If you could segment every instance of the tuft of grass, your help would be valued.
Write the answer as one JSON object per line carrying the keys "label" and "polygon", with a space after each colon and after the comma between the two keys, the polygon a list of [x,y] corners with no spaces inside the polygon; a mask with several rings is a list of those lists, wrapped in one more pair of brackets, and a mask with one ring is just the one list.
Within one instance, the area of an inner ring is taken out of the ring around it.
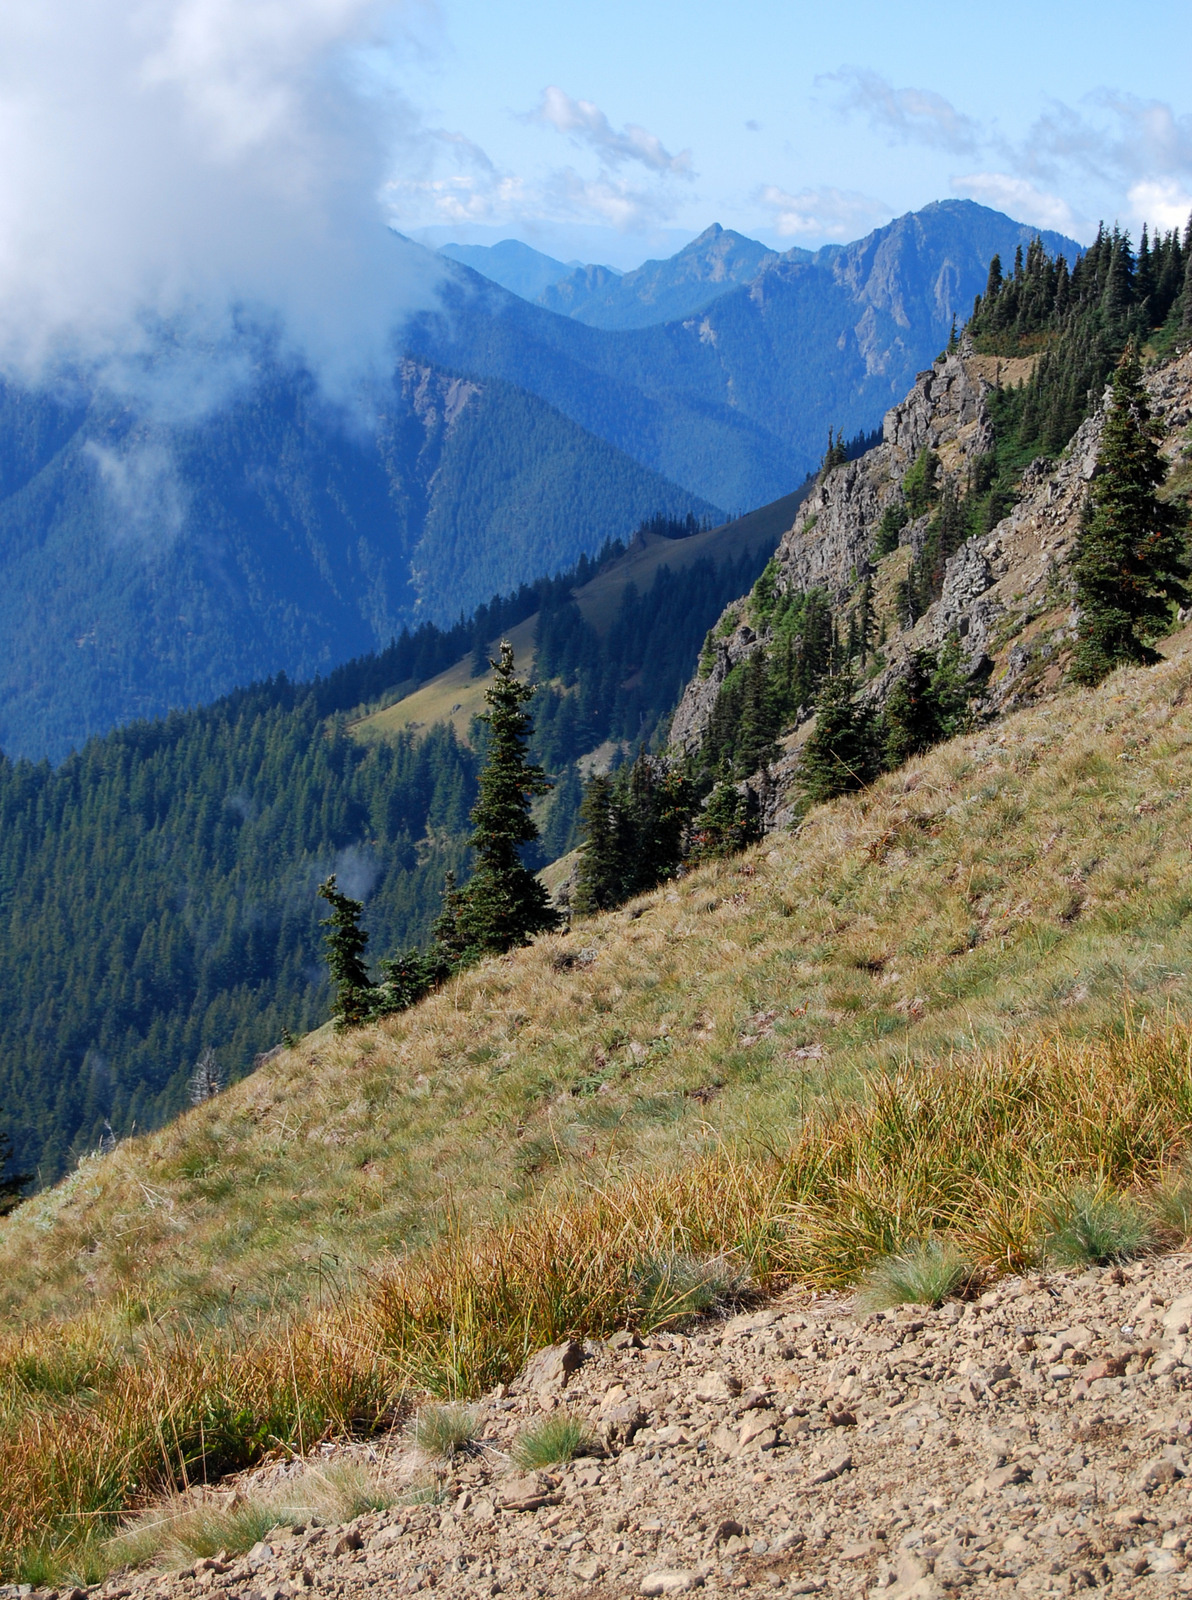
{"label": "tuft of grass", "polygon": [[907,1304],[934,1306],[966,1287],[976,1275],[976,1269],[961,1250],[950,1240],[931,1237],[910,1245],[895,1254],[884,1257],[873,1265],[864,1277],[859,1298],[862,1306],[876,1310]]}
{"label": "tuft of grass", "polygon": [[511,1454],[515,1464],[528,1471],[570,1461],[579,1456],[591,1453],[593,1446],[587,1427],[582,1420],[565,1411],[558,1411],[546,1416],[520,1432],[512,1447]]}
{"label": "tuft of grass", "polygon": [[73,1582],[92,1585],[114,1570],[151,1565],[175,1570],[224,1552],[232,1556],[246,1551],[280,1525],[348,1521],[369,1511],[385,1509],[394,1503],[394,1492],[364,1465],[346,1462],[311,1468],[276,1489],[235,1496],[228,1503],[196,1493],[171,1496],[125,1522],[113,1535],[92,1535],[57,1552],[45,1547],[37,1560],[26,1565],[27,1581],[58,1584]]}
{"label": "tuft of grass", "polygon": [[678,1326],[716,1309],[726,1301],[742,1292],[748,1283],[748,1276],[722,1255],[704,1258],[682,1251],[669,1251],[643,1258],[633,1267],[636,1319],[644,1330]]}
{"label": "tuft of grass", "polygon": [[412,1505],[438,1505],[444,1503],[448,1496],[440,1483],[434,1480],[425,1480],[414,1484],[403,1497],[403,1504]]}
{"label": "tuft of grass", "polygon": [[1048,1209],[1045,1253],[1049,1259],[1064,1265],[1103,1265],[1127,1260],[1143,1252],[1153,1244],[1153,1227],[1138,1204],[1127,1197],[1103,1188],[1082,1186],[1053,1202]]}
{"label": "tuft of grass", "polygon": [[1186,1156],[1181,1163],[1164,1174],[1149,1197],[1148,1208],[1160,1233],[1177,1245],[1185,1244],[1192,1236],[1192,1161]]}
{"label": "tuft of grass", "polygon": [[454,1403],[432,1403],[422,1407],[410,1425],[409,1432],[411,1439],[427,1456],[442,1460],[448,1460],[471,1449],[477,1437],[478,1421],[476,1411],[465,1405]]}

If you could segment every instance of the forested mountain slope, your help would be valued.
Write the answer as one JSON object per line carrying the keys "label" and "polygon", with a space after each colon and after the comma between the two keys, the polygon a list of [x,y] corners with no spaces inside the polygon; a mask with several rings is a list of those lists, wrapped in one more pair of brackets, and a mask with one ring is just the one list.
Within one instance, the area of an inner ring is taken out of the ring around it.
{"label": "forested mountain slope", "polygon": [[[576,759],[602,745],[648,737],[674,706],[706,630],[729,597],[753,581],[794,512],[787,501],[739,531],[733,525],[690,535],[694,525],[656,519],[635,547],[492,601],[448,633],[428,626],[309,685],[277,680],[235,693],[208,708],[136,724],[90,742],[56,768],[0,758],[0,1133],[13,1135],[19,1167],[50,1179],[106,1133],[156,1125],[186,1105],[188,1077],[202,1051],[211,1050],[220,1073],[234,1078],[249,1069],[255,1054],[322,1022],[330,1007],[315,885],[334,870],[347,892],[365,901],[372,962],[428,938],[448,867],[463,874],[478,757],[466,742],[496,641],[503,633],[527,639],[520,666],[528,670],[542,617],[551,618],[542,658],[544,683],[535,698],[535,752],[557,781],[542,810],[541,862],[572,848],[582,787]],[[360,723],[360,710],[402,698],[462,658],[461,686],[420,727],[381,711]],[[595,586],[601,633],[571,619],[573,586],[582,599]],[[469,714],[449,727],[455,695],[470,700]],[[642,559],[658,548],[674,562]],[[564,641],[572,654],[551,665]]]}
{"label": "forested mountain slope", "polygon": [[[387,641],[412,617],[449,622],[491,593],[567,565],[657,513],[713,517],[717,507],[755,507],[788,493],[819,460],[829,426],[852,433],[869,426],[946,339],[953,313],[966,311],[994,249],[1010,252],[1029,230],[983,208],[952,201],[902,219],[855,245],[774,261],[696,316],[621,332],[590,326],[530,304],[442,256],[442,310],[410,325],[405,358],[364,419],[335,413],[307,377],[252,346],[253,382],[199,421],[153,420],[121,399],[73,385],[30,393],[9,383],[0,392],[0,749],[58,759],[96,730],[200,701],[278,670],[304,677]],[[723,232],[640,277],[638,290],[661,306],[670,289],[751,270],[753,255]]]}
{"label": "forested mountain slope", "polygon": [[1174,231],[1134,250],[1117,230],[1101,235],[1071,272],[1036,243],[1005,275],[997,264],[968,328],[885,417],[882,443],[861,458],[820,475],[761,583],[729,607],[712,634],[671,726],[675,749],[709,767],[726,763],[738,780],[749,779],[770,823],[789,818],[802,784],[802,742],[822,688],[833,678],[854,682],[861,705],[880,706],[899,683],[933,670],[944,647],[956,650],[952,670],[967,682],[977,713],[990,716],[1055,687],[1066,670],[1076,632],[1074,559],[1106,424],[1105,384],[1129,340],[1148,353],[1142,388],[1160,444],[1161,497],[1187,509],[1192,398],[1192,238]]}
{"label": "forested mountain slope", "polygon": [[448,624],[495,592],[572,564],[656,513],[712,516],[713,506],[664,480],[531,395],[494,378],[469,380],[409,359],[401,363],[370,424],[332,412],[308,377],[273,365],[225,409],[191,425],[150,424],[110,395],[77,393],[70,399],[0,385],[0,746],[8,755],[61,758],[95,731],[205,700],[278,670],[304,678],[388,641],[416,617]]}

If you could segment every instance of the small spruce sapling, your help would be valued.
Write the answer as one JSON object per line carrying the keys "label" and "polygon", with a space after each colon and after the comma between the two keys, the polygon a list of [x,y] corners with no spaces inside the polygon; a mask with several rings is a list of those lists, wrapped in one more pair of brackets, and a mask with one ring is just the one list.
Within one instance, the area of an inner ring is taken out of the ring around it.
{"label": "small spruce sapling", "polygon": [[749,789],[740,789],[730,779],[722,776],[715,785],[694,824],[690,852],[694,860],[722,858],[738,853],[762,836],[756,798]]}

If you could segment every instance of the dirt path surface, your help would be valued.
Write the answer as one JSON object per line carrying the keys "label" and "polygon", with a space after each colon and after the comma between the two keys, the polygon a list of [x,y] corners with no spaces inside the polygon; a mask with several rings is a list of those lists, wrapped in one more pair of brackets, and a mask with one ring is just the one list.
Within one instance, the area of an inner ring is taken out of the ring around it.
{"label": "dirt path surface", "polygon": [[[129,1574],[93,1594],[223,1595],[270,1600],[307,1593],[354,1597],[434,1590],[443,1596],[621,1596],[746,1590],[927,1600],[961,1591],[1031,1596],[1085,1589],[1142,1597],[1192,1592],[1192,1425],[1192,1257],[1181,1254],[1085,1274],[1006,1279],[975,1303],[865,1315],[844,1298],[789,1294],[756,1311],[679,1335],[556,1348],[535,1359],[517,1384],[480,1402],[482,1447],[439,1473],[440,1502],[398,1506],[342,1526],[277,1530],[249,1556],[171,1575]],[[536,1475],[512,1469],[507,1452],[519,1430],[560,1406],[587,1420],[606,1452]],[[411,1478],[428,1470],[406,1448],[382,1459],[385,1472]]]}

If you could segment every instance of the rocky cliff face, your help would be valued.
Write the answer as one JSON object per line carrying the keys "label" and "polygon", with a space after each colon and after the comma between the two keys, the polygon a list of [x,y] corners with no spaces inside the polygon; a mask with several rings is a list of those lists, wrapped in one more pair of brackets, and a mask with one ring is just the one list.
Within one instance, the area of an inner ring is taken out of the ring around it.
{"label": "rocky cliff face", "polygon": [[[926,515],[902,529],[899,549],[875,563],[874,538],[883,510],[899,496],[902,477],[926,444],[939,454],[942,476],[962,487],[971,463],[994,444],[987,399],[996,382],[1022,382],[1030,361],[1001,362],[975,354],[964,344],[920,375],[908,396],[885,416],[882,443],[862,458],[830,471],[807,499],[776,553],[778,588],[793,592],[822,586],[838,608],[847,604],[868,574],[880,615],[884,605],[888,631],[883,672],[866,686],[865,694],[880,700],[913,651],[958,634],[968,665],[988,678],[981,712],[996,714],[1056,685],[1075,622],[1067,573],[1087,488],[1093,473],[1104,419],[1103,407],[1080,427],[1058,464],[1038,460],[1025,470],[1018,504],[991,532],[967,540],[948,561],[941,595],[912,629],[900,632],[890,610],[893,591],[927,534]],[[704,670],[688,687],[672,724],[672,748],[685,754],[698,747],[727,674],[767,639],[753,628],[746,598],[725,612],[705,657]],[[1190,447],[1185,431],[1192,418],[1192,357],[1191,350],[1149,373],[1146,381],[1155,415],[1165,431],[1164,452],[1174,464]],[[798,762],[791,753],[771,776],[768,816],[782,820],[781,795]]]}
{"label": "rocky cliff face", "polygon": [[[863,577],[874,569],[871,559],[876,528],[886,506],[899,497],[901,480],[925,444],[938,452],[944,473],[962,479],[971,461],[992,447],[992,432],[985,397],[992,385],[985,359],[958,352],[946,355],[919,376],[907,397],[884,417],[883,442],[860,459],[831,470],[808,496],[776,552],[779,590],[796,592],[822,586],[838,606],[846,603]],[[698,747],[719,691],[731,668],[750,655],[759,642],[743,600],[727,610],[716,631],[712,669],[690,683],[672,724],[672,745],[686,753]],[[923,517],[903,530],[902,543],[911,551],[922,542],[929,518]]]}

